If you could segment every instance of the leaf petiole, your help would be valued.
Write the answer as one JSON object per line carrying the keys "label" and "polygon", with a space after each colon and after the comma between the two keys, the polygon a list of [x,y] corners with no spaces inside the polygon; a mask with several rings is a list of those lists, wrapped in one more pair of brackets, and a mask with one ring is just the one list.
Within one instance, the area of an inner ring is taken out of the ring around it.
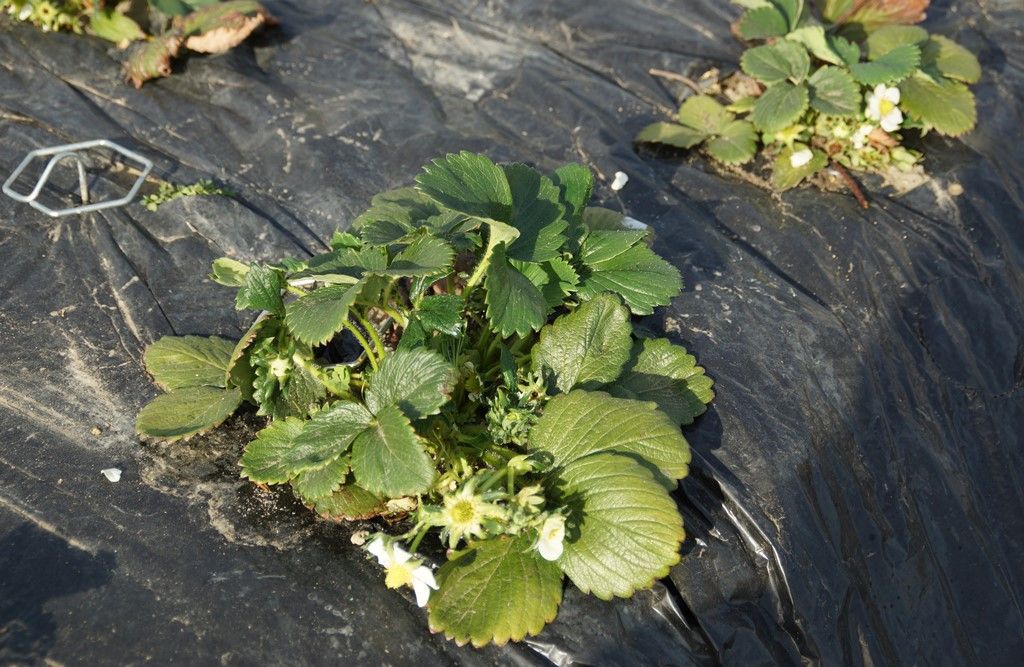
{"label": "leaf petiole", "polygon": [[378,361],[375,355],[372,347],[367,340],[358,329],[351,321],[346,319],[344,326],[357,340],[363,349],[373,369],[377,370],[379,366]]}

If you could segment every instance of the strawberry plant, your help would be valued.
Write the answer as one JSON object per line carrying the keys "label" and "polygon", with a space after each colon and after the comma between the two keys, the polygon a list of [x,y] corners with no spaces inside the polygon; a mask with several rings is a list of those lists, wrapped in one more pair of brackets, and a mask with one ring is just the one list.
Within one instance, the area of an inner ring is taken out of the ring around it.
{"label": "strawberry plant", "polygon": [[[162,338],[147,349],[144,364],[163,392],[141,410],[137,432],[148,439],[182,440],[216,427],[244,405],[268,420],[240,456],[241,475],[257,484],[286,486],[305,505],[327,520],[356,521],[385,517],[389,520],[363,525],[365,551],[384,568],[387,588],[411,587],[420,606],[428,606],[429,627],[460,643],[500,644],[537,633],[557,615],[565,580],[604,600],[649,587],[679,561],[684,525],[671,492],[688,471],[691,453],[679,427],[695,421],[713,397],[712,382],[685,348],[634,329],[632,320],[668,303],[682,290],[680,273],[646,245],[644,232],[622,228],[620,214],[589,206],[593,176],[583,165],[569,164],[547,176],[523,164],[498,165],[484,156],[465,152],[432,161],[417,175],[415,187],[384,192],[319,256],[268,263],[217,259],[211,279],[236,290],[235,308],[260,312],[240,341],[194,336]],[[436,570],[428,564],[433,553],[443,564]]]}
{"label": "strawberry plant", "polygon": [[[257,0],[123,0],[119,2],[99,0],[0,0],[0,13],[5,12],[16,20],[30,23],[45,31],[70,31],[78,34],[89,33],[131,50],[124,65],[125,76],[136,87],[141,87],[145,81],[171,74],[171,61],[185,50],[201,53],[223,53],[243,42],[251,33],[264,24],[272,24],[276,21]],[[148,34],[143,25],[152,31]]]}
{"label": "strawberry plant", "polygon": [[922,20],[929,0],[733,0],[747,10],[734,26],[734,33],[751,45],[741,56],[741,71],[685,100],[673,122],[653,122],[636,136],[638,142],[665,144],[681,148],[699,147],[716,161],[733,166],[748,163],[760,153],[771,163],[771,185],[778,190],[788,190],[832,165],[848,176],[846,169],[884,173],[890,170],[911,170],[923,158],[920,152],[903,146],[903,133],[909,130],[957,137],[973,129],[977,115],[975,98],[968,86],[981,78],[981,67],[973,54],[955,42],[913,24]]}

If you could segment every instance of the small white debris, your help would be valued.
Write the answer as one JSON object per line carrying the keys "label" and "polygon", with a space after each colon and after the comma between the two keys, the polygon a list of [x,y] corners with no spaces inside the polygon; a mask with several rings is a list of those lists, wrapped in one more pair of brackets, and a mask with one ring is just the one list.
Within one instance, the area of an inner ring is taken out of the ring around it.
{"label": "small white debris", "polygon": [[802,167],[810,163],[813,158],[813,152],[807,148],[803,149],[792,153],[790,157],[790,164],[794,169]]}
{"label": "small white debris", "polygon": [[110,482],[115,483],[119,481],[121,477],[122,472],[119,468],[115,468],[110,468],[104,469],[100,471],[106,478]]}
{"label": "small white debris", "polygon": [[963,194],[964,190],[963,186],[959,183],[954,182],[948,186],[947,190],[950,195],[955,197]]}
{"label": "small white debris", "polygon": [[636,219],[626,215],[622,220],[621,224],[626,229],[644,231],[649,229],[648,225]]}
{"label": "small white debris", "polygon": [[621,171],[616,171],[613,182],[611,183],[611,187],[613,191],[620,191],[627,183],[629,179],[628,175]]}
{"label": "small white debris", "polygon": [[365,530],[361,530],[356,532],[351,535],[350,539],[353,544],[357,546],[361,546],[365,544],[367,539],[369,536],[369,531]]}

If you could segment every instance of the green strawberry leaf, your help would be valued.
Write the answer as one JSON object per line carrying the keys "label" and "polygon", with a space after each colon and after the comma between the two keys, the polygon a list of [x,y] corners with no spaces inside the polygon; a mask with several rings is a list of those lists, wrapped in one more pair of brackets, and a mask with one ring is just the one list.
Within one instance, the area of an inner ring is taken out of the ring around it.
{"label": "green strawberry leaf", "polygon": [[564,232],[568,224],[563,218],[564,209],[559,202],[560,191],[549,178],[522,164],[513,164],[503,168],[512,194],[512,216],[509,222],[519,232],[519,236],[506,246],[507,257],[524,261],[539,262],[555,258],[566,239]]}
{"label": "green strawberry leaf", "polygon": [[547,305],[543,293],[526,276],[511,265],[505,255],[504,248],[500,244],[495,250],[485,277],[487,317],[494,331],[506,338],[514,334],[525,336],[543,326],[547,313]]}
{"label": "green strawberry leaf", "polygon": [[397,277],[411,277],[436,275],[450,272],[454,253],[453,248],[443,240],[429,235],[420,235],[397,254],[386,269],[376,272],[382,275]]}
{"label": "green strawberry leaf", "polygon": [[737,25],[737,32],[742,39],[748,40],[765,39],[785,36],[789,28],[786,17],[773,7],[760,7],[747,11],[741,18]]}
{"label": "green strawberry leaf", "polygon": [[226,375],[235,343],[222,338],[214,337],[187,336],[179,337],[164,337],[150,345],[145,351],[143,359],[147,370],[153,377],[156,384],[164,390],[171,390],[183,387],[208,386],[222,388],[226,386]]}
{"label": "green strawberry leaf", "polygon": [[540,288],[548,307],[548,311],[563,305],[568,296],[576,291],[579,281],[579,275],[569,262],[561,258],[556,258],[540,265],[541,270],[545,273],[547,279]]}
{"label": "green strawberry leaf", "polygon": [[485,156],[464,151],[458,154],[450,154],[443,158],[436,159],[426,166],[416,178],[417,188],[445,207],[476,217],[507,222],[512,214],[512,193],[504,171]]}
{"label": "green strawberry leaf", "polygon": [[640,242],[644,236],[644,232],[620,231],[596,231],[589,234],[583,243],[579,257],[582,267],[578,292],[585,300],[603,292],[610,291],[621,295],[634,314],[644,315],[651,314],[656,306],[666,305],[682,290],[682,279],[677,269]]}
{"label": "green strawberry leaf", "polygon": [[423,493],[430,489],[435,473],[434,466],[407,417],[395,405],[389,405],[377,411],[372,424],[356,437],[352,446],[352,469],[358,484],[370,492],[391,498]]}
{"label": "green strawberry leaf", "polygon": [[637,590],[651,587],[656,579],[663,578],[680,559],[679,548],[684,538],[683,522],[673,499],[655,479],[650,471],[630,457],[612,453],[603,453],[584,457],[566,465],[560,473],[560,490],[572,509],[567,521],[567,536],[564,551],[558,562],[562,570],[580,590],[606,600],[616,597],[629,597]]}
{"label": "green strawberry leaf", "polygon": [[745,73],[769,86],[788,80],[798,83],[807,76],[810,65],[810,59],[806,48],[800,44],[786,39],[772,44],[755,47],[745,51],[741,59],[741,68]]}
{"label": "green strawberry leaf", "polygon": [[746,114],[753,110],[758,96],[748,95],[737,100],[729,104],[726,108],[735,114]]}
{"label": "green strawberry leaf", "polygon": [[292,448],[292,444],[303,428],[303,420],[290,416],[289,418],[276,420],[258,433],[255,439],[248,443],[240,461],[242,469],[241,476],[255,482],[265,484],[279,484],[289,481],[293,475],[286,460]]}
{"label": "green strawberry leaf", "polygon": [[352,228],[357,231],[364,242],[373,245],[386,245],[398,241],[425,224],[426,220],[439,214],[440,210],[435,202],[426,195],[411,188],[400,188],[375,195],[370,208],[353,221]]}
{"label": "green strawberry leaf", "polygon": [[262,335],[273,335],[276,330],[278,320],[274,317],[267,314],[260,314],[250,327],[235,345],[230,356],[224,379],[225,386],[230,384],[241,388],[245,386],[241,381],[247,380],[249,395],[243,393],[243,397],[247,400],[251,399],[252,383],[251,377],[252,369],[249,359],[248,351],[253,342]]}
{"label": "green strawberry leaf", "polygon": [[283,402],[282,406],[287,409],[287,414],[305,416],[312,414],[319,409],[327,394],[326,388],[318,377],[304,364],[299,364],[293,368],[283,388],[281,396]]}
{"label": "green strawberry leaf", "polygon": [[798,121],[808,107],[809,101],[809,95],[806,85],[795,85],[789,82],[782,82],[772,86],[759,98],[751,115],[750,119],[761,131],[771,133],[785,129]]}
{"label": "green strawberry leaf", "polygon": [[929,38],[929,34],[925,29],[911,25],[888,25],[873,31],[867,38],[865,43],[869,60],[876,60],[895,48],[907,45],[923,46]]}
{"label": "green strawberry leaf", "polygon": [[646,143],[660,143],[686,149],[694,146],[705,140],[708,135],[702,131],[697,130],[671,122],[659,121],[646,126],[635,138],[635,142]]}
{"label": "green strawberry leaf", "polygon": [[862,54],[860,45],[838,35],[830,35],[828,38],[828,44],[836,53],[840,55],[843,64],[850,67],[859,62]]}
{"label": "green strawberry leaf", "polygon": [[725,107],[708,95],[696,95],[686,99],[681,106],[677,114],[678,121],[683,125],[702,132],[707,135],[719,135],[729,123],[734,120],[734,116]]}
{"label": "green strawberry leaf", "polygon": [[101,38],[119,45],[126,45],[131,42],[146,39],[146,34],[134,20],[113,8],[108,9],[96,9],[89,16],[89,28],[91,33]]}
{"label": "green strawberry leaf", "polygon": [[621,376],[605,389],[612,395],[621,398],[653,402],[675,422],[684,425],[689,424],[706,410],[706,405],[714,398],[713,381],[705,373],[705,369],[696,364],[696,359],[681,346],[675,345],[666,339],[645,339],[634,343],[630,360],[626,365]]}
{"label": "green strawberry leaf", "polygon": [[453,336],[459,335],[463,327],[463,311],[465,307],[465,301],[462,296],[453,294],[445,294],[425,297],[420,303],[416,311],[417,318],[426,333],[437,332]]}
{"label": "green strawberry leaf", "polygon": [[710,155],[718,161],[729,164],[739,164],[747,162],[753,158],[756,152],[757,142],[757,134],[752,123],[744,120],[734,120],[723,128],[721,134],[708,141],[705,147]]}
{"label": "green strawberry leaf", "polygon": [[554,173],[551,180],[559,190],[559,200],[565,211],[565,219],[572,225],[577,225],[581,223],[584,210],[591,197],[593,185],[593,175],[590,169],[584,165],[576,163],[571,163],[558,168]]}
{"label": "green strawberry leaf", "polygon": [[587,207],[584,211],[583,221],[588,231],[592,232],[597,231],[622,231],[624,228],[623,223],[625,216],[620,212],[601,207]]}
{"label": "green strawberry leaf", "polygon": [[292,279],[314,278],[316,281],[335,284],[354,284],[368,274],[382,274],[388,267],[388,254],[386,248],[369,246],[362,248],[343,247],[325,254],[316,256],[309,260],[305,269],[292,275]]}
{"label": "green strawberry leaf", "polygon": [[299,495],[300,499],[323,518],[338,521],[344,520],[349,521],[365,520],[383,514],[386,510],[385,500],[379,496],[370,492],[354,483],[353,478],[349,475],[344,484],[328,494],[310,498]]}
{"label": "green strawberry leaf", "polygon": [[284,307],[280,291],[284,288],[284,280],[280,273],[266,266],[258,264],[252,264],[245,277],[245,283],[239,289],[236,296],[235,306],[237,310],[265,310],[276,315],[284,315]]}
{"label": "green strawberry leaf", "polygon": [[365,399],[370,412],[377,414],[386,407],[392,405],[398,406],[409,418],[415,420],[438,413],[443,405],[449,400],[455,379],[454,368],[439,353],[426,349],[397,350],[385,357],[378,370],[369,376]]}
{"label": "green strawberry leaf", "polygon": [[899,84],[901,99],[900,106],[908,112],[910,116],[933,128],[941,134],[949,136],[959,136],[973,129],[977,119],[976,100],[965,84],[945,79],[936,81],[919,71]]}
{"label": "green strawberry leaf", "polygon": [[789,31],[795,29],[799,23],[803,12],[804,4],[804,0],[771,0],[772,4],[777,8],[786,19]]}
{"label": "green strawberry leaf", "polygon": [[556,386],[564,393],[575,387],[590,387],[608,383],[618,377],[630,354],[632,326],[628,309],[623,306],[619,297],[611,294],[601,294],[584,303],[574,311],[560,317],[541,330],[539,339],[532,351],[532,361],[535,369],[548,368],[553,372]]}
{"label": "green strawberry leaf", "polygon": [[191,7],[181,0],[147,0],[149,5],[158,11],[169,16],[182,16],[192,11]]}
{"label": "green strawberry leaf", "polygon": [[900,81],[911,75],[917,68],[921,60],[921,51],[919,47],[913,44],[906,44],[892,49],[873,60],[852,65],[850,71],[855,79],[862,84],[872,86],[885,83],[892,83]]}
{"label": "green strawberry leaf", "polygon": [[358,283],[354,285],[328,285],[314,290],[290,303],[286,307],[285,324],[297,339],[309,345],[321,345],[332,338],[343,329],[348,318],[349,310],[359,295],[364,284]]}
{"label": "green strawberry leaf", "polygon": [[322,467],[297,474],[291,483],[295,493],[305,502],[312,502],[321,497],[331,495],[341,487],[347,479],[350,466],[350,458],[343,456],[334,459]]}
{"label": "green strawberry leaf", "polygon": [[981,77],[982,72],[980,64],[975,55],[965,48],[952,40],[940,35],[933,35],[922,47],[921,67],[926,70],[934,69],[946,77],[970,84],[976,83]]}
{"label": "green strawberry leaf", "polygon": [[227,257],[223,257],[215,260],[212,264],[210,279],[219,284],[230,287],[240,287],[245,284],[247,275],[249,271],[249,265]]}
{"label": "green strawberry leaf", "polygon": [[854,116],[860,114],[862,101],[859,88],[850,73],[841,67],[831,66],[824,66],[819,69],[809,78],[808,82],[810,89],[810,106],[823,114],[835,116]]}
{"label": "green strawberry leaf", "polygon": [[302,429],[292,440],[290,447],[280,461],[291,477],[303,472],[317,470],[338,459],[350,446],[353,441],[372,421],[372,415],[361,404],[348,401],[340,401],[312,415],[310,419],[304,422]]}
{"label": "green strawberry leaf", "polygon": [[158,396],[141,409],[136,421],[136,430],[139,435],[167,441],[171,441],[189,437],[216,427],[231,415],[241,403],[241,392],[236,388],[225,388],[205,387],[183,387]]}
{"label": "green strawberry leaf", "polygon": [[501,537],[475,543],[444,564],[438,571],[436,577],[439,589],[432,595],[429,606],[429,621],[432,632],[441,632],[460,645],[471,643],[478,648],[490,643],[501,645],[539,633],[548,622],[555,619],[562,596],[562,573],[555,563],[544,560],[532,547],[533,533],[525,533],[517,537]]}
{"label": "green strawberry leaf", "polygon": [[[618,398],[603,392],[593,392],[577,389],[565,394],[557,395],[549,401],[543,414],[529,434],[529,446],[531,450],[546,452],[551,455],[555,466],[566,466],[579,459],[599,452],[614,452],[634,457],[653,467],[670,480],[676,480],[686,476],[691,458],[690,450],[675,421],[657,408],[655,403]],[[666,483],[667,487],[674,488],[675,483]]]}
{"label": "green strawberry leaf", "polygon": [[823,26],[819,25],[809,24],[800,27],[785,35],[786,39],[800,43],[813,55],[820,60],[836,65],[841,65],[845,62],[842,54],[838,51],[830,38],[826,33]]}

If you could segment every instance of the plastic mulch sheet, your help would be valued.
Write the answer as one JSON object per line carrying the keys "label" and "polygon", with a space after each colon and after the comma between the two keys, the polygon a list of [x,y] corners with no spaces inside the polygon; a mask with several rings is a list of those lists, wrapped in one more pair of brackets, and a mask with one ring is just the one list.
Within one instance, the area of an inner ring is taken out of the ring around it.
{"label": "plastic mulch sheet", "polygon": [[[178,199],[151,214],[139,205],[56,221],[3,197],[0,204],[0,663],[125,664],[654,664],[1018,664],[1024,647],[1024,158],[1019,101],[1024,95],[1024,7],[1012,0],[932,3],[929,25],[980,53],[979,128],[962,142],[926,137],[930,183],[897,199],[868,181],[873,206],[862,212],[851,197],[800,188],[780,200],[685,153],[635,152],[631,138],[676,101],[683,90],[647,74],[651,66],[697,76],[711,66],[734,67],[741,48],[727,30],[737,10],[718,0],[328,2],[304,0],[267,3],[282,24],[226,56],[190,58],[173,77],[133,90],[120,80],[117,51],[101,41],[0,23],[0,173],[5,177],[32,148],[95,138],[110,138],[153,159],[160,177],[185,183],[208,177],[228,183],[238,196]],[[349,543],[350,528],[318,521],[284,494],[262,493],[238,477],[237,456],[259,421],[250,414],[188,444],[142,445],[133,434],[134,414],[156,393],[139,362],[145,345],[166,333],[238,336],[249,322],[232,308],[231,293],[205,279],[213,258],[267,259],[318,251],[383,189],[408,183],[427,159],[462,148],[548,167],[581,160],[598,171],[603,202],[652,225],[658,250],[683,271],[687,290],[649,323],[693,351],[717,382],[717,400],[686,434],[696,456],[678,495],[688,530],[682,561],[665,581],[627,601],[600,602],[569,587],[558,619],[529,643],[476,650],[427,634],[425,616],[408,595],[385,590],[379,570]],[[618,170],[631,178],[619,193],[607,187]],[[116,484],[99,473],[110,466],[124,471]]]}

